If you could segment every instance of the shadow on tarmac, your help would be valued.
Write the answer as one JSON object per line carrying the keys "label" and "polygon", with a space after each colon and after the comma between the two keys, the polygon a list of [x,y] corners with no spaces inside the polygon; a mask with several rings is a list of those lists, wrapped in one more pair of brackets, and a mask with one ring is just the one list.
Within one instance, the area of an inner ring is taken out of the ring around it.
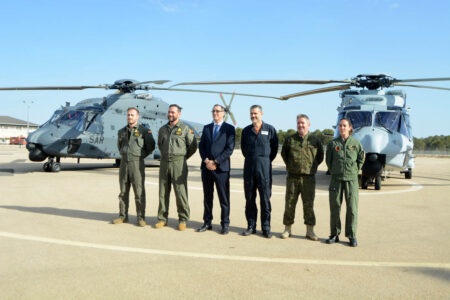
{"label": "shadow on tarmac", "polygon": [[417,273],[419,273],[425,275],[441,280],[445,282],[450,282],[450,270],[446,269],[426,268],[415,268],[413,271]]}
{"label": "shadow on tarmac", "polygon": [[[31,213],[45,214],[50,215],[59,216],[82,219],[102,221],[103,222],[111,223],[113,219],[118,217],[118,213],[113,213],[95,212],[72,209],[65,209],[49,207],[38,207],[16,206],[0,205],[0,208],[14,210]],[[178,219],[174,218],[169,218],[167,227],[178,231]],[[187,221],[187,227],[195,230],[203,225],[203,222],[195,221]],[[229,226],[229,231],[241,235],[246,228],[233,226]],[[152,226],[158,222],[157,216],[146,217],[149,226],[154,227]],[[129,220],[131,225],[135,225],[137,219],[135,215],[129,215]],[[213,231],[219,233],[221,229],[220,224],[213,224]],[[292,235],[289,239],[306,239],[306,236]],[[253,235],[262,238],[263,238],[261,230],[257,229],[257,234]],[[280,232],[273,232],[273,238],[279,238]],[[326,239],[319,239],[320,242],[324,243]]]}

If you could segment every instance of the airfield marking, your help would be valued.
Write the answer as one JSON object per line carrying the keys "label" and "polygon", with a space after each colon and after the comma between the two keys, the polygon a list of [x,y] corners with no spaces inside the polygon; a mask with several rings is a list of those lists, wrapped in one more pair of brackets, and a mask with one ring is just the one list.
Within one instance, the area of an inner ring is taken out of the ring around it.
{"label": "airfield marking", "polygon": [[[390,179],[399,181],[404,182],[406,181],[411,186],[408,188],[403,190],[387,191],[360,192],[359,195],[362,196],[376,196],[390,194],[395,194],[409,192],[414,192],[419,190],[423,188],[423,185],[414,182],[409,180],[395,179]],[[189,184],[188,189],[191,190],[197,190],[202,191],[203,189],[202,187],[190,186]],[[328,192],[316,192],[316,196],[323,196],[328,195]],[[230,192],[238,193],[242,193],[245,191],[241,190],[236,190],[230,189]],[[278,192],[272,191],[272,194],[279,195],[283,195],[286,193],[284,192]],[[145,181],[146,184],[155,185],[159,185],[159,183],[152,182],[148,181]]]}
{"label": "airfield marking", "polygon": [[201,253],[164,250],[128,247],[100,244],[76,241],[65,240],[41,237],[5,232],[0,232],[0,237],[39,242],[70,246],[107,250],[124,252],[176,256],[195,258],[214,259],[222,260],[241,261],[256,262],[279,263],[299,264],[322,265],[356,266],[361,267],[396,267],[419,268],[450,269],[450,263],[438,263],[416,262],[384,262],[362,261],[351,261],[331,260],[309,259],[281,258],[258,257],[231,255],[225,255]]}

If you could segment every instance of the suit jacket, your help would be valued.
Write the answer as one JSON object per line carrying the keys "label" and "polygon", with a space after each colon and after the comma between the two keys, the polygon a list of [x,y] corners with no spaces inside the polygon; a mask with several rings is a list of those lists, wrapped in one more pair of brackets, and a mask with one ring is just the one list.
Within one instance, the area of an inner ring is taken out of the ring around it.
{"label": "suit jacket", "polygon": [[210,160],[215,160],[218,164],[217,169],[220,171],[230,171],[230,157],[234,149],[235,143],[235,130],[233,126],[227,123],[223,122],[217,135],[215,140],[213,142],[213,135],[214,123],[211,123],[204,126],[203,131],[199,145],[199,150],[202,160],[201,169],[207,169],[204,161],[207,157]]}

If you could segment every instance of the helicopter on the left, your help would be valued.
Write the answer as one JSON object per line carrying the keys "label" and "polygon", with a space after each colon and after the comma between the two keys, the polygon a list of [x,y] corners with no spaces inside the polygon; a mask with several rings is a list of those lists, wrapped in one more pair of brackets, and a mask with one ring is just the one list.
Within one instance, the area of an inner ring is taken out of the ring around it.
{"label": "helicopter on the left", "polygon": [[[268,97],[256,95],[212,91],[155,87],[154,84],[166,84],[169,80],[160,80],[140,82],[128,79],[116,80],[113,84],[107,84],[95,86],[58,86],[36,87],[5,87],[0,90],[79,90],[95,88],[108,89],[116,89],[117,92],[102,98],[92,98],[83,100],[72,106],[68,103],[55,111],[50,119],[29,135],[26,140],[29,153],[29,159],[38,163],[47,159],[43,166],[45,172],[59,172],[61,168],[60,157],[82,158],[105,159],[116,159],[117,166],[121,157],[117,147],[117,133],[119,129],[126,125],[126,115],[128,107],[136,107],[140,112],[140,123],[153,132],[155,139],[159,128],[167,122],[167,114],[169,105],[160,98],[156,97],[149,93],[134,93],[138,90],[148,91],[153,90],[161,90],[183,92],[193,92],[219,94],[223,100],[222,94],[238,95],[256,97]],[[201,136],[203,127],[200,123],[183,120],[191,129],[197,138]],[[158,147],[147,159],[160,159],[160,154]],[[229,107],[224,103],[230,116],[234,119]]]}

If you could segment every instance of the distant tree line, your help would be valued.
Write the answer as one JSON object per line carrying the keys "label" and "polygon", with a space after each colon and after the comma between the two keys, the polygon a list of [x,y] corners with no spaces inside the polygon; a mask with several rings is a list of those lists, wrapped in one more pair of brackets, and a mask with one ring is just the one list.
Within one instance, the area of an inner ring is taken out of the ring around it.
{"label": "distant tree line", "polygon": [[414,150],[418,150],[421,151],[425,150],[432,151],[450,151],[450,136],[439,135],[439,136],[435,135],[437,136],[432,136],[424,138],[414,138]]}
{"label": "distant tree line", "polygon": [[[438,135],[440,136],[432,136],[424,138],[414,138],[414,150],[423,151],[450,151],[450,136]],[[321,140],[323,145],[326,146],[333,138],[334,130],[330,129],[325,129],[321,131],[317,129],[309,134],[316,136]],[[288,129],[287,131],[279,130],[278,133],[278,137],[280,146],[284,143],[285,139],[297,131],[293,129]],[[236,127],[236,146],[239,147],[241,139],[242,132],[242,128]]]}

